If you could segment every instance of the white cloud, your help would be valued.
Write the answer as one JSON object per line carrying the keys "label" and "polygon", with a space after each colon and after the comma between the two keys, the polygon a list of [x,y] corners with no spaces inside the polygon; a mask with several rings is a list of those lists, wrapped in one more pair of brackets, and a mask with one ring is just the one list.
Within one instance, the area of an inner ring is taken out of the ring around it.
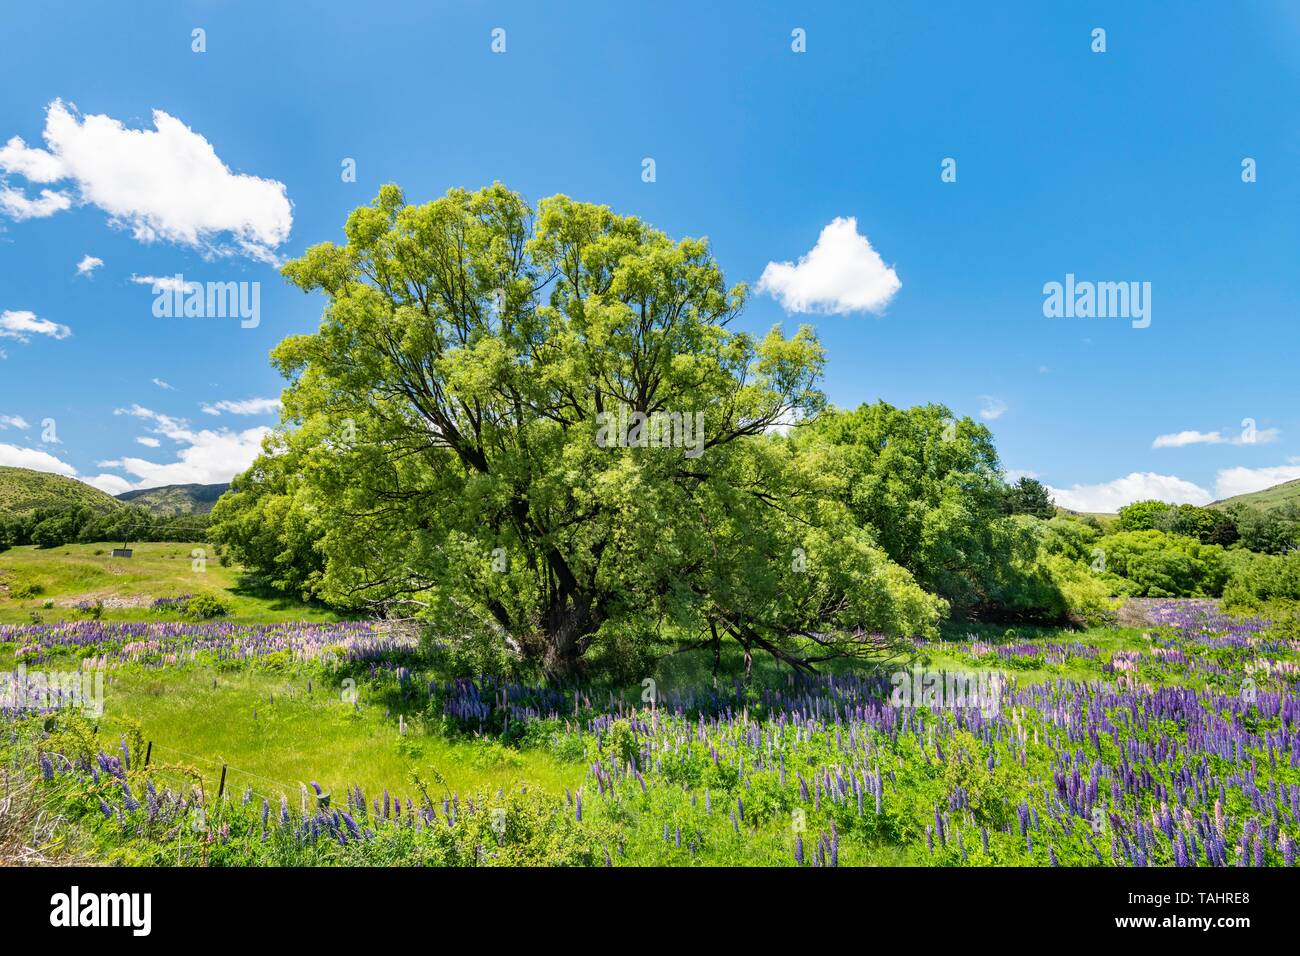
{"label": "white cloud", "polygon": [[40,218],[46,218],[71,207],[72,201],[66,194],[48,189],[41,190],[39,198],[33,199],[16,189],[0,184],[0,211],[16,221]]}
{"label": "white cloud", "polygon": [[23,430],[27,430],[30,426],[28,422],[20,416],[0,415],[0,430],[12,427]]}
{"label": "white cloud", "polygon": [[53,473],[78,480],[112,495],[116,495],[128,490],[132,487],[130,483],[119,476],[106,474],[90,477],[79,476],[73,466],[52,455],[38,450],[0,443],[0,466],[6,466],[24,468],[40,472]]}
{"label": "white cloud", "polygon": [[66,174],[63,164],[57,157],[42,149],[28,147],[20,137],[14,136],[0,150],[0,171],[17,174],[34,183],[51,183],[65,178]]}
{"label": "white cloud", "polygon": [[1194,430],[1187,430],[1179,432],[1160,435],[1155,438],[1152,444],[1152,448],[1181,447],[1194,444],[1216,444],[1223,443],[1224,439],[1219,431],[1209,432],[1202,432]]}
{"label": "white cloud", "polygon": [[167,382],[159,378],[156,377],[151,380],[154,385],[164,390],[173,391],[176,389]]}
{"label": "white cloud", "polygon": [[199,288],[199,283],[192,281],[185,281],[179,276],[156,276],[131,274],[130,281],[137,284],[151,286],[155,293],[162,291],[174,293],[178,291],[185,292]]}
{"label": "white cloud", "polygon": [[1300,457],[1292,457],[1286,465],[1256,468],[1238,467],[1219,470],[1216,475],[1216,495],[1221,499],[1249,493],[1300,478]]}
{"label": "white cloud", "polygon": [[[153,129],[132,130],[107,115],[81,116],[57,98],[48,106],[44,131],[45,149],[29,147],[17,136],[0,150],[0,172],[17,175],[37,184],[71,181],[81,202],[95,205],[109,215],[111,223],[129,228],[139,242],[167,241],[222,255],[238,252],[262,261],[275,262],[275,249],[288,238],[292,225],[292,209],[282,182],[232,172],[204,137],[162,110],[153,110]],[[13,190],[7,190],[20,198],[7,200],[0,192],[0,206],[17,218],[27,218],[38,208],[47,216],[71,203],[65,194],[43,191],[43,200],[30,200]]]}
{"label": "white cloud", "polygon": [[162,463],[131,457],[99,462],[97,467],[123,470],[135,478],[131,488],[147,488],[171,484],[198,483],[206,484],[227,482],[235,475],[247,469],[261,451],[262,440],[272,429],[263,426],[237,431],[223,428],[218,430],[192,430],[187,421],[163,414],[138,405],[116,410],[114,414],[131,416],[153,423],[152,433],[170,439],[183,447],[179,450],[175,461]]}
{"label": "white cloud", "polygon": [[1277,441],[1281,431],[1275,428],[1255,430],[1252,440],[1248,441],[1244,436],[1226,437],[1219,431],[1205,432],[1194,430],[1185,430],[1180,432],[1157,435],[1152,444],[1153,448],[1183,447],[1196,444],[1230,444],[1234,445],[1257,444],[1267,444]]}
{"label": "white cloud", "polygon": [[858,234],[856,219],[839,217],[824,227],[814,248],[795,262],[768,262],[759,280],[756,291],[772,294],[788,312],[845,314],[868,311],[879,314],[902,286],[894,270],[886,265],[865,236]]}
{"label": "white cloud", "polygon": [[5,311],[0,313],[0,338],[13,338],[24,343],[28,342],[30,335],[43,335],[56,339],[64,339],[71,335],[71,328],[48,320],[38,318],[35,314],[29,311]]}
{"label": "white cloud", "polygon": [[95,269],[103,265],[103,260],[97,257],[86,254],[77,266],[77,274],[88,276],[92,274]]}
{"label": "white cloud", "polygon": [[76,477],[76,469],[52,455],[42,451],[17,446],[9,444],[0,443],[0,466],[18,467],[43,472],[50,472],[70,477]]}
{"label": "white cloud", "polygon": [[[44,451],[0,443],[0,465],[26,468],[38,471],[55,473],[79,480],[115,496],[129,490],[172,484],[199,483],[207,484],[228,482],[233,476],[247,469],[261,451],[261,441],[271,430],[265,426],[240,431],[221,430],[191,430],[186,421],[158,413],[138,405],[129,408],[115,410],[115,414],[127,415],[152,422],[154,434],[167,437],[181,446],[174,461],[161,463],[133,457],[97,462],[97,468],[124,470],[132,479],[107,472],[92,476],[80,476],[73,466]],[[142,435],[135,440],[146,447],[157,448],[162,444],[157,438]],[[9,420],[23,422],[15,417]]]}
{"label": "white cloud", "polygon": [[278,412],[281,407],[281,400],[274,398],[254,398],[245,400],[237,401],[224,400],[211,404],[204,403],[200,406],[203,412],[210,415],[218,416],[224,412],[236,415],[260,415]]}
{"label": "white cloud", "polygon": [[132,489],[133,487],[130,482],[119,476],[106,473],[91,477],[78,479],[111,495],[116,496]]}
{"label": "white cloud", "polygon": [[1148,472],[1136,472],[1107,483],[1088,485],[1075,485],[1065,489],[1047,486],[1057,505],[1076,511],[1110,513],[1136,501],[1155,499],[1171,503],[1204,505],[1213,500],[1209,492],[1193,483],[1177,477]]}
{"label": "white cloud", "polygon": [[1005,473],[1005,481],[1009,484],[1013,484],[1017,482],[1022,478],[1038,479],[1040,476],[1038,472],[1025,469],[1008,469]]}
{"label": "white cloud", "polygon": [[991,421],[998,419],[1007,411],[1008,407],[1005,402],[992,396],[980,396],[981,405],[980,417],[986,420]]}

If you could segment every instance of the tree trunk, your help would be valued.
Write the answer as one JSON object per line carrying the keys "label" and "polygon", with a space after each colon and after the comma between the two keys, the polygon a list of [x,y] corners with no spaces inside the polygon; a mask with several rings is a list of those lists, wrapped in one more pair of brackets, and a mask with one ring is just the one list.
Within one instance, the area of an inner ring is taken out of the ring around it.
{"label": "tree trunk", "polygon": [[590,597],[573,595],[557,595],[544,615],[542,642],[542,664],[547,673],[562,678],[574,677],[581,671],[585,652],[600,623],[599,616],[594,612]]}

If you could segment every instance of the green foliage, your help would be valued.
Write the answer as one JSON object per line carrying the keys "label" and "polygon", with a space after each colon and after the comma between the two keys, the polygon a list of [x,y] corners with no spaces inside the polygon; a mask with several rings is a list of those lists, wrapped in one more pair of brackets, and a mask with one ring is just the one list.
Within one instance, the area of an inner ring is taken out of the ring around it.
{"label": "green foliage", "polygon": [[1023,476],[1013,484],[1006,486],[1003,492],[1003,507],[1007,514],[1024,514],[1049,520],[1055,516],[1056,510],[1047,488],[1035,478]]}
{"label": "green foliage", "polygon": [[1156,519],[1154,527],[1167,533],[1195,538],[1203,543],[1228,546],[1236,542],[1239,536],[1237,523],[1232,513],[1185,504],[1170,507]]}
{"label": "green foliage", "polygon": [[1239,537],[1240,546],[1256,552],[1271,554],[1281,554],[1300,546],[1300,502],[1291,499],[1268,510],[1241,504],[1234,505],[1227,510],[1235,522]]}
{"label": "green foliage", "polygon": [[1170,509],[1171,505],[1155,500],[1144,500],[1127,505],[1119,509],[1116,525],[1118,531],[1145,531],[1154,530]]}
{"label": "green foliage", "polygon": [[[418,613],[445,634],[480,636],[556,673],[573,673],[590,653],[627,672],[639,667],[647,634],[696,641],[714,634],[793,662],[865,646],[850,636],[860,629],[898,634],[931,633],[944,607],[888,556],[842,504],[808,492],[816,463],[788,444],[763,437],[778,422],[815,417],[824,402],[815,386],[824,357],[811,328],[757,337],[727,328],[745,303],[745,287],[728,288],[704,240],[673,240],[636,219],[560,196],[542,201],[535,214],[518,195],[496,185],[472,194],[458,189],[425,206],[409,206],[394,185],[348,218],[345,245],[321,244],[284,268],[285,276],[306,291],[323,291],[328,301],[319,332],[281,342],[273,359],[292,382],[284,397],[287,418],[296,423],[214,509],[214,534],[235,556],[284,586],[305,587],[335,603]],[[703,435],[665,447],[621,447],[612,425],[635,413],[677,415],[682,424],[702,415]]]}
{"label": "green foliage", "polygon": [[[326,532],[315,512],[298,470],[308,463],[291,449],[284,437],[273,435],[267,438],[268,450],[249,471],[235,478],[230,489],[213,507],[209,532],[212,540],[229,552],[221,558],[258,570],[276,589],[308,599],[316,596],[325,562],[319,546]],[[336,606],[350,606],[349,596],[338,592],[333,596]]]}
{"label": "green foliage", "polygon": [[1300,601],[1300,551],[1293,551],[1283,555],[1251,555],[1245,560],[1235,563],[1228,583],[1223,592],[1225,605],[1246,609],[1261,609],[1271,602],[1280,601]]}
{"label": "green foliage", "polygon": [[1126,580],[1129,586],[1120,588],[1121,592],[1150,597],[1221,597],[1228,577],[1228,561],[1225,551],[1217,545],[1205,545],[1194,539],[1154,530],[1120,532],[1100,538],[1097,543],[1103,554],[1106,575]]}
{"label": "green foliage", "polygon": [[967,418],[956,422],[947,408],[936,404],[901,410],[882,402],[849,412],[829,410],[797,434],[795,441],[812,469],[823,473],[827,493],[848,508],[854,524],[864,529],[889,559],[911,572],[920,585],[965,612],[983,602],[986,578],[996,565],[1004,565],[1007,558],[994,539],[1003,501],[997,456],[989,430]]}
{"label": "green foliage", "polygon": [[182,617],[191,620],[206,620],[230,614],[230,608],[215,596],[209,594],[195,595],[184,603],[180,611]]}
{"label": "green foliage", "polygon": [[76,542],[187,541],[203,541],[206,536],[207,517],[199,515],[185,515],[168,518],[154,516],[144,509],[128,506],[102,510],[82,505],[35,508],[24,514],[0,518],[0,538],[11,546],[32,545],[47,549],[64,546]]}

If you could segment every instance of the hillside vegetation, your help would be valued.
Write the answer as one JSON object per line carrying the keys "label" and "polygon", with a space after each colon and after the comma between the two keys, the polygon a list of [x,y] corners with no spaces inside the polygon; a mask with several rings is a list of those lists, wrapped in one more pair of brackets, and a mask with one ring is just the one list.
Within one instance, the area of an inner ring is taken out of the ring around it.
{"label": "hillside vegetation", "polygon": [[1266,510],[1271,510],[1293,504],[1300,504],[1300,479],[1296,479],[1255,492],[1231,497],[1212,503],[1208,507],[1216,509],[1227,509],[1238,504]]}
{"label": "hillside vegetation", "polygon": [[84,506],[100,511],[110,511],[120,506],[120,502],[104,492],[75,479],[55,474],[14,467],[0,466],[0,514],[25,515],[43,508],[68,508]]}
{"label": "hillside vegetation", "polygon": [[184,514],[206,514],[210,512],[218,499],[230,487],[228,483],[215,484],[181,484],[126,492],[117,496],[117,500],[143,508],[156,516],[172,516]]}

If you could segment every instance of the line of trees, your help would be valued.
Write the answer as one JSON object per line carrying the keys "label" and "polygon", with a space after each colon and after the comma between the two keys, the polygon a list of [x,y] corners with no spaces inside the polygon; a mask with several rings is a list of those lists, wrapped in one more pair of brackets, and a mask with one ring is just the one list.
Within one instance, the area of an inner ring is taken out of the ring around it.
{"label": "line of trees", "polygon": [[[936,404],[901,410],[882,402],[847,410],[829,408],[818,386],[826,356],[812,327],[755,334],[735,328],[748,294],[744,285],[728,286],[705,240],[674,240],[633,217],[557,195],[533,207],[500,184],[412,206],[392,184],[347,218],[344,244],[322,243],[283,268],[290,282],[327,300],[318,331],[282,341],[271,358],[287,379],[283,424],[212,512],[211,539],[274,585],[340,606],[422,619],[442,643],[486,648],[489,657],[567,677],[597,666],[628,676],[644,674],[650,658],[672,649],[738,644],[747,662],[761,652],[802,670],[839,656],[881,658],[908,650],[907,637],[933,634],[949,616],[1031,622],[1098,622],[1113,609],[1111,594],[1221,593],[1231,575],[1215,565],[1227,544],[1278,551],[1290,532],[1256,517],[1165,506],[1127,509],[1115,538],[1096,521],[1058,515],[1044,486],[1028,477],[1007,486],[989,430]],[[616,443],[599,441],[602,422],[700,415],[704,422],[703,452],[645,441],[636,427]]]}
{"label": "line of trees", "polygon": [[41,508],[23,515],[0,515],[0,551],[19,545],[33,545],[44,548],[51,548],[73,543],[146,541],[166,541],[201,542],[207,539],[208,515],[157,516],[142,508],[127,506],[107,511],[82,506]]}

